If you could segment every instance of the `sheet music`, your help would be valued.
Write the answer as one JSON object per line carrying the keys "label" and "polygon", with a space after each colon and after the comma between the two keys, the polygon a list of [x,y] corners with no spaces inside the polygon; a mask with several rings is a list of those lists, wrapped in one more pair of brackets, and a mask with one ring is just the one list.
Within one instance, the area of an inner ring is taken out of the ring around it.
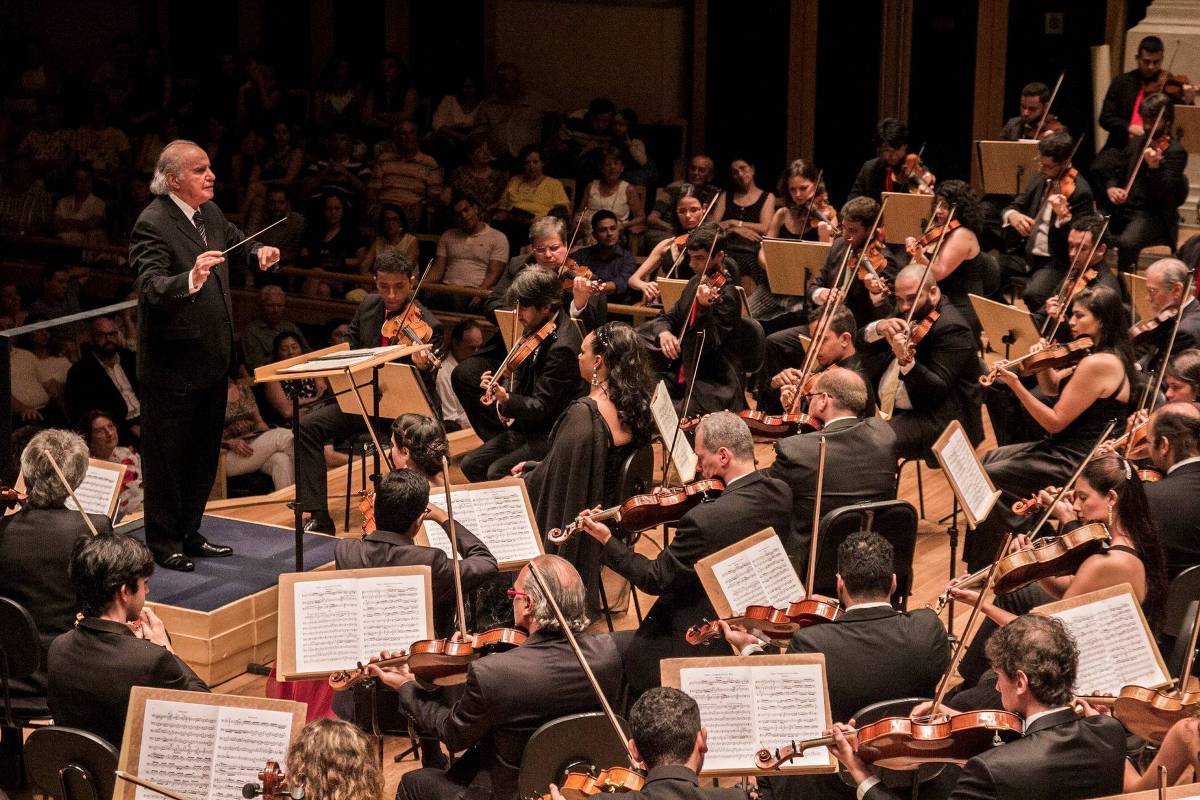
{"label": "sheet music", "polygon": [[1128,592],[1116,596],[1091,602],[1051,614],[1061,620],[1075,639],[1079,652],[1076,688],[1079,693],[1117,695],[1124,686],[1133,685],[1150,687],[1159,685],[1171,680],[1160,668],[1156,654],[1156,648],[1138,612],[1135,598]]}
{"label": "sheet music", "polygon": [[970,509],[974,519],[983,520],[991,510],[996,498],[995,492],[991,489],[984,471],[970,442],[961,428],[957,428],[949,438],[941,451],[942,461],[950,478],[959,490],[962,502]]}
{"label": "sheet music", "polygon": [[327,363],[332,360],[336,360],[350,358],[356,358],[364,356],[371,358],[392,351],[403,349],[408,345],[383,345],[385,346],[371,347],[338,351],[317,357],[315,360]]}
{"label": "sheet music", "polygon": [[[286,761],[293,715],[288,712],[161,700],[146,700],[138,768],[141,777],[164,786],[194,800],[237,800],[245,783],[256,780],[258,772],[267,760]],[[156,793],[140,787],[136,789],[135,800],[162,800]]]}
{"label": "sheet music", "polygon": [[295,628],[296,672],[301,674],[327,672],[351,668],[383,650],[405,649],[414,641],[431,638],[431,632],[427,629],[428,615],[424,577],[418,575],[356,578],[295,582],[293,590]]}
{"label": "sheet music", "polygon": [[[709,751],[705,760],[707,769],[756,771],[754,755],[762,747],[774,749],[799,740],[818,737],[822,734],[828,714],[824,699],[824,685],[821,666],[817,664],[804,665],[685,668],[680,670],[680,689],[693,697],[699,706],[702,724],[707,728]],[[782,769],[827,765],[828,760],[827,748],[814,748]]]}
{"label": "sheet music", "polygon": [[805,590],[777,535],[766,539],[732,556],[713,565],[713,573],[734,614],[741,614],[748,605],[762,605],[783,608],[805,596]]}
{"label": "sheet music", "polygon": [[[456,523],[469,530],[486,545],[498,563],[530,560],[541,554],[539,546],[540,536],[529,517],[521,485],[513,485],[475,489],[456,489],[451,492]],[[439,548],[450,557],[451,551],[449,536],[439,524],[426,520],[423,526],[431,546]],[[434,490],[430,495],[430,503],[442,509],[446,508],[444,491]]]}
{"label": "sheet music", "polygon": [[[125,472],[124,466],[119,464],[110,464],[103,467],[90,462],[85,475],[79,486],[74,489],[75,495],[87,513],[108,516],[113,497],[119,492]],[[78,507],[68,495],[64,504],[69,510],[77,510]]]}
{"label": "sheet music", "polygon": [[681,431],[677,438],[675,434],[680,420],[664,382],[660,380],[652,398],[650,410],[658,431],[667,447],[674,441],[671,453],[672,462],[681,481],[685,483],[690,482],[695,478],[698,460],[687,438]]}
{"label": "sheet music", "polygon": [[278,370],[278,374],[294,374],[352,367],[370,360],[373,356],[369,354],[346,357],[342,352],[338,352],[335,357],[314,359],[306,362],[300,363]]}

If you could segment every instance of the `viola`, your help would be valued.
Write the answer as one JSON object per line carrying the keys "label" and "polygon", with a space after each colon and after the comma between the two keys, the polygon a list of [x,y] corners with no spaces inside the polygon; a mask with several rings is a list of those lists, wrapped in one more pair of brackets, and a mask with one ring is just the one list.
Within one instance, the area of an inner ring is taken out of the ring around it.
{"label": "viola", "polygon": [[428,683],[440,686],[462,684],[466,679],[466,671],[471,662],[490,653],[505,651],[521,645],[526,641],[527,635],[519,630],[507,628],[496,628],[469,636],[464,640],[441,639],[417,641],[411,645],[407,659],[410,671],[418,678]]}
{"label": "viola", "polygon": [[[597,521],[612,519],[619,521],[623,529],[630,532],[640,532],[668,522],[675,522],[697,505],[710,499],[724,490],[724,483],[717,479],[704,479],[694,481],[677,489],[660,489],[651,493],[632,496],[620,505],[590,515],[590,519]],[[565,527],[552,529],[545,535],[551,543],[560,544],[568,540],[582,528],[578,519]]]}
{"label": "viola", "polygon": [[790,604],[785,613],[800,629],[816,624],[839,621],[843,613],[840,603],[823,600],[814,597],[810,597]]}
{"label": "viola", "polygon": [[[1000,710],[981,710],[952,716],[940,715],[916,719],[896,717],[886,718],[860,728],[849,734],[858,740],[858,755],[876,767],[898,770],[910,770],[927,763],[962,763],[994,746],[997,740],[1011,741],[1021,737],[1024,726],[1022,718],[1011,712]],[[777,750],[760,749],[755,756],[756,764],[760,769],[773,770],[813,748],[833,745],[835,741],[832,735],[796,742]]]}
{"label": "viola", "polygon": [[1095,342],[1089,337],[1083,336],[1068,343],[1033,352],[1020,358],[1008,361],[996,361],[987,374],[980,376],[979,381],[982,386],[990,386],[995,380],[1001,368],[1008,369],[1021,376],[1028,376],[1047,369],[1061,369],[1075,365],[1091,352]]}
{"label": "viola", "polygon": [[856,262],[857,266],[857,276],[872,294],[889,295],[891,291],[884,276],[884,272],[888,266],[888,262],[882,251],[884,246],[878,236],[866,245]]}
{"label": "viola", "polygon": [[545,339],[549,337],[557,328],[553,317],[547,321],[536,331],[523,337],[493,374],[480,401],[485,406],[493,404],[495,397],[495,391],[502,380],[510,376],[530,357],[535,353]]}
{"label": "viola", "polygon": [[910,153],[905,156],[901,169],[901,176],[912,193],[933,195],[934,191],[935,177],[924,164],[919,153]]}
{"label": "viola", "polygon": [[1154,317],[1143,320],[1133,325],[1129,330],[1129,335],[1134,344],[1141,345],[1153,343],[1169,323],[1173,322],[1179,313],[1179,308],[1176,304],[1162,310]]}
{"label": "viola", "polygon": [[748,629],[759,630],[773,640],[787,641],[800,626],[789,617],[786,611],[768,606],[750,605],[741,614],[715,621],[707,621],[702,624],[692,626],[685,632],[685,640],[692,645],[702,645],[721,635],[720,625],[721,621]]}

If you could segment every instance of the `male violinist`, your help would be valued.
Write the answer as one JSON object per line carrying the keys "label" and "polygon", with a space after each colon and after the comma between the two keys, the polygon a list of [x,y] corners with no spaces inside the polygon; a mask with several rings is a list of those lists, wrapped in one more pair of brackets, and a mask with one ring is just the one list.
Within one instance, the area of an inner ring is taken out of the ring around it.
{"label": "male violinist", "polygon": [[[364,429],[361,415],[344,413],[336,403],[318,409],[302,418],[296,443],[297,501],[300,510],[311,513],[305,529],[313,532],[334,533],[335,527],[328,510],[327,489],[327,470],[324,458],[324,445],[334,439],[358,433]],[[433,341],[424,343],[435,347],[441,336],[441,322],[412,296],[416,280],[415,268],[408,258],[396,251],[388,251],[379,254],[375,262],[375,290],[361,301],[349,326],[347,334],[351,349],[370,348],[392,343],[382,334],[385,321],[408,310],[411,301],[422,319],[434,332]],[[432,375],[432,361],[424,351],[417,351],[409,357],[413,366]]]}
{"label": "male violinist", "polygon": [[[1086,286],[1102,285],[1120,293],[1119,282],[1105,261],[1111,239],[1106,231],[1102,239],[1101,234],[1105,229],[1105,219],[1097,215],[1087,215],[1072,219],[1067,237],[1068,261],[1054,260],[1047,262],[1031,276],[1022,294],[1025,305],[1033,315],[1035,323],[1040,327],[1052,309],[1046,309],[1047,301],[1052,301],[1062,289],[1070,267],[1075,266],[1077,276],[1093,268],[1097,274]],[[1064,309],[1054,308],[1052,312],[1057,313]]]}
{"label": "male violinist", "polygon": [[[977,444],[983,437],[981,410],[980,364],[970,326],[955,306],[945,300],[925,265],[913,264],[904,268],[896,278],[896,303],[899,316],[877,321],[867,325],[862,334],[867,343],[876,343],[875,352],[866,356],[877,380],[880,413],[892,426],[896,434],[896,452],[901,459],[928,458],[933,444],[952,420],[961,421],[970,440]],[[913,342],[914,331],[927,327],[923,323],[930,323],[919,342]],[[911,330],[904,319],[914,307]]]}
{"label": "male violinist", "polygon": [[[1106,156],[1110,151],[1122,151],[1130,141],[1144,135],[1153,123],[1153,117],[1147,119],[1140,109],[1141,104],[1161,75],[1165,52],[1163,41],[1158,36],[1146,36],[1138,44],[1135,69],[1117,76],[1110,83],[1104,98],[1098,122],[1110,134],[1101,152]],[[1182,101],[1189,105],[1194,102],[1194,88],[1186,87]]]}
{"label": "male violinist", "polygon": [[[848,247],[851,251],[846,264],[846,270],[855,273],[868,236],[880,210],[879,202],[868,197],[855,197],[844,205],[841,211],[843,222],[842,235],[833,241],[822,268],[809,284],[808,297],[811,304],[820,307],[834,300],[835,281]],[[856,276],[849,289],[847,296],[842,299],[844,305],[850,309],[859,327],[888,314],[887,293],[873,291],[878,286],[868,286],[867,282]],[[889,290],[895,278],[896,266],[894,256],[886,246],[872,247],[885,261],[882,269],[871,266]]]}
{"label": "male violinist", "polygon": [[[1145,272],[1147,300],[1152,312],[1156,316],[1173,308],[1180,308],[1179,324],[1171,354],[1173,356],[1186,350],[1200,347],[1200,304],[1194,293],[1184,298],[1184,293],[1190,270],[1181,260],[1173,258],[1166,258],[1153,262]],[[1138,346],[1139,363],[1145,372],[1154,371],[1165,368],[1164,358],[1176,321],[1174,317],[1158,325],[1148,344]]]}
{"label": "male violinist", "polygon": [[694,272],[674,306],[641,326],[638,332],[646,339],[654,369],[663,379],[672,397],[680,406],[688,393],[689,381],[696,381],[688,411],[689,415],[728,409],[736,412],[744,407],[744,394],[740,371],[729,343],[740,315],[740,302],[734,281],[726,270],[725,235],[716,223],[709,222],[695,228],[688,236],[686,247],[689,264]]}
{"label": "male violinist", "polygon": [[[1024,615],[996,632],[987,643],[987,655],[997,675],[1002,707],[1024,718],[1024,736],[1001,746],[989,746],[966,762],[951,796],[968,800],[987,800],[1005,798],[1076,800],[1121,794],[1125,760],[1125,730],[1117,720],[1089,709],[1080,718],[1071,707],[1078,662],[1077,645],[1060,621],[1051,617]],[[836,741],[831,750],[857,784],[856,796],[865,800],[898,800],[899,796],[880,782],[857,751],[869,748],[848,735],[854,728],[840,722],[831,729]],[[937,710],[951,715],[958,713],[945,707]],[[927,713],[927,703],[913,711]]]}
{"label": "male violinist", "polygon": [[[798,390],[805,353],[800,337],[802,331],[815,338],[820,320],[821,309],[816,309],[814,318],[806,326],[784,329],[768,336],[762,377],[770,383],[760,391],[758,409],[768,413],[780,413],[791,408]],[[823,337],[817,345],[815,372],[824,371],[835,365],[858,373],[867,388],[865,415],[872,417],[875,413],[874,390],[868,373],[857,350],[855,341],[858,325],[851,311],[840,304],[833,312]]]}
{"label": "male violinist", "polygon": [[909,139],[907,126],[897,118],[886,118],[879,121],[876,131],[876,141],[878,156],[863,163],[848,194],[849,199],[865,196],[877,202],[881,200],[883,192],[913,192],[912,182],[917,179],[928,182],[932,190],[933,175],[919,163],[913,176],[906,175],[906,159],[909,154]]}
{"label": "male violinist", "polygon": [[[436,735],[452,753],[470,749],[447,770],[419,769],[403,774],[396,800],[438,800],[461,797],[518,800],[517,774],[527,742],[536,728],[563,715],[599,711],[599,702],[566,639],[548,601],[526,566],[520,571],[509,593],[516,625],[529,631],[527,640],[521,647],[475,659],[467,666],[464,691],[452,705],[424,694],[408,667],[370,667],[371,673],[400,694],[400,708],[414,720],[419,731]],[[610,704],[616,704],[622,683],[621,658],[613,638],[608,634],[580,635],[587,626],[585,591],[580,576],[569,563],[556,555],[540,555],[532,561],[577,638],[580,648]]]}
{"label": "male violinist", "polygon": [[696,505],[680,518],[672,542],[653,559],[645,557],[614,536],[608,526],[588,519],[589,511],[580,516],[582,530],[602,544],[601,563],[627,578],[636,589],[658,597],[631,639],[622,646],[629,683],[635,695],[660,684],[659,659],[704,655],[683,638],[688,628],[716,615],[695,571],[695,562],[768,527],[783,535],[790,529],[791,491],[785,483],[755,468],[753,439],[745,422],[732,412],[722,411],[706,415],[697,426],[695,448],[699,470],[704,478],[721,480],[726,489],[714,500]]}
{"label": "male violinist", "polygon": [[1066,129],[1052,113],[1047,113],[1047,106],[1050,100],[1051,93],[1047,85],[1041,82],[1031,82],[1022,88],[1019,104],[1019,115],[1007,120],[999,136],[1000,141],[1015,141],[1034,138],[1034,134],[1040,132],[1037,139]]}
{"label": "male violinist", "polygon": [[1167,561],[1168,577],[1173,578],[1181,571],[1200,562],[1200,408],[1192,402],[1172,402],[1159,407],[1150,417],[1147,438],[1152,465],[1163,473],[1163,479],[1143,484],[1152,520],[1158,529]]}
{"label": "male violinist", "polygon": [[500,424],[501,431],[464,456],[460,467],[470,482],[498,479],[507,476],[515,464],[543,459],[549,449],[549,438],[553,425],[564,408],[584,391],[577,361],[582,343],[581,331],[567,310],[562,308],[562,284],[556,272],[537,266],[520,271],[507,291],[523,333],[513,350],[529,345],[534,349],[503,375],[497,370],[485,370],[480,377],[473,398],[477,407],[482,396],[490,395],[492,415],[500,422],[512,420],[511,424]]}

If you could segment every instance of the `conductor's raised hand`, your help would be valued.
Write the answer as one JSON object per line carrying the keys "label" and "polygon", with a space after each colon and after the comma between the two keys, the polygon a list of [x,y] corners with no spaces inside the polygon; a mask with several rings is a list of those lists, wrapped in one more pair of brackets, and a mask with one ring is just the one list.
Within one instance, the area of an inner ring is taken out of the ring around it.
{"label": "conductor's raised hand", "polygon": [[265,271],[269,269],[280,261],[280,252],[279,248],[272,246],[262,246],[257,253],[258,261],[260,270]]}
{"label": "conductor's raised hand", "polygon": [[210,251],[203,252],[197,256],[191,271],[191,284],[198,289],[204,285],[208,278],[210,271],[225,260],[223,255],[218,251]]}

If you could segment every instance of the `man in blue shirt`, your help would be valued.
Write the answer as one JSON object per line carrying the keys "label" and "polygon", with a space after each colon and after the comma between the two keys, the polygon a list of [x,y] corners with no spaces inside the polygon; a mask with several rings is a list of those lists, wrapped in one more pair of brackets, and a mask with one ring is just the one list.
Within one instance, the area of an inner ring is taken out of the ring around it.
{"label": "man in blue shirt", "polygon": [[620,227],[616,215],[610,210],[602,209],[592,214],[591,225],[596,244],[576,251],[573,255],[574,260],[592,271],[596,280],[602,282],[602,292],[607,295],[610,302],[623,303],[633,303],[641,300],[641,292],[635,292],[630,296],[628,280],[638,267],[632,254],[619,245]]}

